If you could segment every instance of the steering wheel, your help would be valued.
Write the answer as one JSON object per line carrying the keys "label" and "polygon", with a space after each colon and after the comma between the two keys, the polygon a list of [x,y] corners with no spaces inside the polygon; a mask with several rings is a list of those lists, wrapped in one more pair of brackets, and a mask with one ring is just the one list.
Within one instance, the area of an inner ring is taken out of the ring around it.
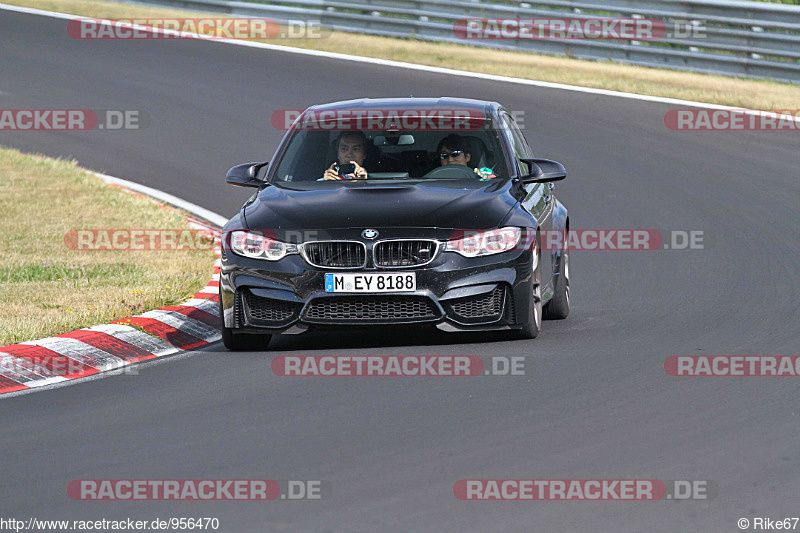
{"label": "steering wheel", "polygon": [[441,166],[434,169],[423,176],[423,178],[433,178],[456,179],[475,179],[477,176],[473,170],[473,169],[465,165],[451,164],[449,165]]}

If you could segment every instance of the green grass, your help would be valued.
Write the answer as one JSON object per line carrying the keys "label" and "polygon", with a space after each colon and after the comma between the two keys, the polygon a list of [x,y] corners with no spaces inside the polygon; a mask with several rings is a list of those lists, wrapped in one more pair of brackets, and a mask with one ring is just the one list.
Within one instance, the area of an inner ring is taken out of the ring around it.
{"label": "green grass", "polygon": [[122,263],[100,264],[64,264],[34,263],[9,267],[0,267],[0,284],[27,282],[52,281],[77,282],[87,281],[99,278],[104,279],[115,277],[120,278],[131,275],[135,275],[142,270],[139,266]]}
{"label": "green grass", "polygon": [[53,159],[0,148],[0,224],[6,237],[0,239],[0,256],[4,257],[0,271],[0,346],[48,336],[126,317],[160,307],[179,304],[205,286],[212,274],[215,257],[211,249],[173,251],[77,250],[64,243],[65,234],[74,229],[189,229],[182,215],[174,210],[162,208],[152,199],[111,186],[77,166],[76,162]]}

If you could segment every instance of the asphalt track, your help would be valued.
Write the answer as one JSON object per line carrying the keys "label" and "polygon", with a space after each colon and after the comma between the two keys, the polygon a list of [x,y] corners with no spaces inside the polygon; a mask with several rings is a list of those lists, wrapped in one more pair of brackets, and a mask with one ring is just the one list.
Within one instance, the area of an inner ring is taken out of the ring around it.
{"label": "asphalt track", "polygon": [[[113,377],[0,401],[0,517],[68,519],[219,517],[222,531],[713,531],[737,531],[737,518],[799,516],[798,382],[791,378],[679,378],[666,375],[663,361],[672,354],[797,355],[800,337],[797,257],[800,195],[797,132],[675,132],[663,126],[668,105],[405,70],[198,41],[73,41],[66,33],[66,21],[0,11],[0,108],[141,109],[153,117],[149,129],[123,132],[1,132],[0,144],[51,155],[73,157],[85,166],[169,192],[229,217],[249,193],[226,186],[223,173],[235,163],[269,158],[282,134],[269,125],[274,110],[355,97],[451,95],[492,99],[525,113],[526,134],[539,156],[563,161],[570,176],[555,189],[570,211],[573,228],[649,228],[705,231],[705,250],[575,252],[572,259],[573,309],[567,321],[545,322],[543,335],[533,341],[499,341],[480,336],[434,336],[354,332],[280,340],[269,353],[225,353],[220,345],[140,369],[139,375]],[[334,497],[323,501],[249,503],[77,502],[66,497],[67,482],[78,479],[252,478],[329,480]],[[715,480],[720,494],[707,501],[611,502],[461,502],[452,493],[454,481],[468,478],[607,479],[621,478]],[[449,354],[526,356],[526,376],[463,378],[283,378],[272,375],[269,359],[278,354]],[[31,208],[46,215],[46,205]]]}

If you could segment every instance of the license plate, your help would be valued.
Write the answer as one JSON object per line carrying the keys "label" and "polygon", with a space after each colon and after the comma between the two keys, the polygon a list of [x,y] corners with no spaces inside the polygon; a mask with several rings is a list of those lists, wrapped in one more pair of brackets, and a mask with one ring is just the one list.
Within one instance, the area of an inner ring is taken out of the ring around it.
{"label": "license plate", "polygon": [[387,273],[381,274],[339,273],[325,273],[325,292],[411,292],[416,290],[416,273]]}

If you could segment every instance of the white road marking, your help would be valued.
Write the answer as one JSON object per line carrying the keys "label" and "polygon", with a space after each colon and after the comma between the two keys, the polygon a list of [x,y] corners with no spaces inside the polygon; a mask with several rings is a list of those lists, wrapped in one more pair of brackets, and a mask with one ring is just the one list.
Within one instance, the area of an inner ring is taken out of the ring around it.
{"label": "white road marking", "polygon": [[167,325],[198,338],[204,340],[219,335],[219,330],[199,321],[177,312],[171,311],[154,310],[142,314],[138,316],[157,320]]}
{"label": "white road marking", "polygon": [[165,341],[136,329],[130,326],[119,324],[104,324],[90,327],[86,329],[107,334],[137,347],[149,353],[159,356],[175,353],[178,349]]}
{"label": "white road marking", "polygon": [[22,342],[21,344],[42,346],[62,355],[66,356],[92,368],[100,370],[107,370],[127,365],[127,362],[109,353],[75,339],[60,337],[50,337],[37,340]]}

